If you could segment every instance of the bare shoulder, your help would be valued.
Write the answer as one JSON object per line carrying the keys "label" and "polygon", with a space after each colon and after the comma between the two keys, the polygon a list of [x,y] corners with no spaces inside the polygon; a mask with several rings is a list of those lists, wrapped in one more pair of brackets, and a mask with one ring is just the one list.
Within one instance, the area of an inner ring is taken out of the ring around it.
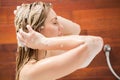
{"label": "bare shoulder", "polygon": [[[34,80],[32,79],[37,80],[57,80],[55,78],[50,76],[52,71],[53,72],[55,71],[52,70],[51,72],[51,66],[53,70],[54,65],[53,67],[55,59],[54,61],[51,59],[51,58],[55,56],[56,54],[53,55],[48,57],[40,60],[38,61],[34,60],[30,60],[27,64],[25,64],[20,73],[19,80]],[[49,63],[52,63],[52,65],[49,65]],[[53,61],[53,63],[51,62]]]}
{"label": "bare shoulder", "polygon": [[[20,77],[19,75],[20,80],[31,80],[28,78],[32,77],[30,76],[31,74],[32,69],[33,70],[37,72],[38,70],[37,71],[34,69],[36,65],[37,65],[45,61],[43,58],[42,60],[38,61],[34,60],[30,60],[27,64],[25,64],[20,73]],[[46,55],[46,58],[48,58],[58,55],[62,54],[66,51],[56,50],[57,51],[52,50],[54,51],[48,51],[48,54],[50,55]],[[42,80],[44,79],[40,79],[38,80]],[[47,78],[47,80],[48,80],[48,79]],[[52,80],[53,80],[53,79],[52,78]],[[55,79],[54,78],[54,80],[55,80]]]}
{"label": "bare shoulder", "polygon": [[24,65],[20,72],[20,74],[19,79],[22,80],[29,80],[29,75],[30,71],[35,64],[37,62],[35,60],[31,60],[26,64]]}

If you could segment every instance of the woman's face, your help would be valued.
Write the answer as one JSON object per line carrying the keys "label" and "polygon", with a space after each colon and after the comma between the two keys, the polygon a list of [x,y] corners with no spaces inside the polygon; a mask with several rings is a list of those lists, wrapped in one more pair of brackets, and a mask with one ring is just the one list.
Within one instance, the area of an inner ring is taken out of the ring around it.
{"label": "woman's face", "polygon": [[48,37],[52,37],[61,36],[62,35],[63,27],[58,21],[57,18],[57,16],[54,10],[52,9],[51,8],[48,14],[43,27],[45,27],[39,32],[41,33],[45,36]]}

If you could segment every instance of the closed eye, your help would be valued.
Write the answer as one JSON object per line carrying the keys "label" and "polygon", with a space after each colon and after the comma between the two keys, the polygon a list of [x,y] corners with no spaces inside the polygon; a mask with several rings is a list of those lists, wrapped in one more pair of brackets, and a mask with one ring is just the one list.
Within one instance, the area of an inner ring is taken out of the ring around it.
{"label": "closed eye", "polygon": [[52,24],[56,24],[55,25],[59,23],[55,22]]}

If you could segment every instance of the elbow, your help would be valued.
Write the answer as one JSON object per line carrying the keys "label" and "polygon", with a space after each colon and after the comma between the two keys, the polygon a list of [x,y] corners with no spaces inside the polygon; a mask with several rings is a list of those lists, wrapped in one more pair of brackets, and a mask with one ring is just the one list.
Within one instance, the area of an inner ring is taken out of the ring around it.
{"label": "elbow", "polygon": [[104,43],[102,38],[101,37],[97,37],[97,39],[96,40],[99,51],[101,51],[103,47],[103,45]]}
{"label": "elbow", "polygon": [[87,65],[83,65],[79,67],[79,69],[86,68],[90,65],[88,63]]}
{"label": "elbow", "polygon": [[98,53],[102,50],[103,46],[103,39],[100,37],[96,37],[90,36],[90,38],[87,38],[86,45],[87,49],[86,47],[86,51],[87,55],[86,53],[84,61],[80,66],[79,69],[88,67],[89,65]]}
{"label": "elbow", "polygon": [[74,23],[76,26],[75,30],[73,31],[75,31],[75,35],[79,35],[81,31],[80,25],[75,23]]}
{"label": "elbow", "polygon": [[87,68],[91,62],[92,61],[86,61],[81,65],[80,65],[78,69]]}
{"label": "elbow", "polygon": [[101,37],[93,36],[89,36],[86,41],[87,47],[87,52],[88,50],[89,54],[94,55],[96,55],[102,50],[103,46],[103,39]]}
{"label": "elbow", "polygon": [[81,30],[81,29],[80,25],[76,24],[76,34],[80,34]]}
{"label": "elbow", "polygon": [[103,45],[103,39],[100,37],[95,37],[93,40],[93,47],[91,52],[96,55],[99,53],[100,53],[101,49],[102,51]]}

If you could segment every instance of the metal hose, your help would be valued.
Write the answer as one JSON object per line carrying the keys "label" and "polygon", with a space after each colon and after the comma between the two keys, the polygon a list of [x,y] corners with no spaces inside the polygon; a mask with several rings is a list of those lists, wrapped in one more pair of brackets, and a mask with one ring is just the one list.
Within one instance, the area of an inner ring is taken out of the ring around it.
{"label": "metal hose", "polygon": [[111,65],[109,56],[110,54],[111,49],[110,45],[106,44],[105,46],[104,44],[104,51],[105,53],[108,66],[113,75],[119,80],[120,80],[120,77],[116,74]]}

